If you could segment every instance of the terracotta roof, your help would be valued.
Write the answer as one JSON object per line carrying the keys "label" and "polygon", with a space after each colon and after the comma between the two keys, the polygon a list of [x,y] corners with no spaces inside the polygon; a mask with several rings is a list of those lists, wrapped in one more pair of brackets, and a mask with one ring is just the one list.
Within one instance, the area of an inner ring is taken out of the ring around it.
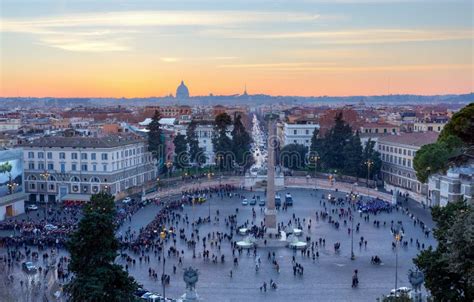
{"label": "terracotta roof", "polygon": [[45,137],[22,144],[23,146],[28,147],[66,147],[89,148],[110,148],[132,144],[142,142],[145,140],[139,136],[133,135],[110,135],[105,137],[61,137],[59,136]]}
{"label": "terracotta roof", "polygon": [[440,133],[434,132],[415,132],[413,133],[402,133],[398,135],[391,135],[379,138],[379,143],[393,143],[405,145],[412,146],[420,147],[424,145],[434,143],[437,139]]}

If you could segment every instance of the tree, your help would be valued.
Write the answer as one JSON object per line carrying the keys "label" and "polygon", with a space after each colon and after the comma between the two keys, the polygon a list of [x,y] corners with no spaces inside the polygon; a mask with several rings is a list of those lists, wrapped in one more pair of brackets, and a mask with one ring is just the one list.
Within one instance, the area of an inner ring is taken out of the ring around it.
{"label": "tree", "polygon": [[231,117],[225,112],[216,116],[215,120],[214,135],[212,139],[213,146],[216,157],[216,165],[218,165],[220,170],[226,170],[232,168],[232,163],[235,159],[232,152],[233,151],[232,140],[228,134],[228,128],[232,123]]}
{"label": "tree", "polygon": [[356,135],[352,136],[349,140],[345,145],[343,151],[345,159],[345,164],[343,170],[344,174],[358,177],[361,173],[363,161],[362,152],[362,146],[358,132]]}
{"label": "tree", "polygon": [[69,269],[73,274],[73,278],[66,288],[72,302],[93,301],[121,301],[126,302],[135,300],[133,293],[138,287],[135,281],[121,266],[114,264],[114,260],[118,256],[117,251],[119,243],[115,235],[116,226],[114,221],[116,213],[113,196],[105,192],[92,195],[90,202],[84,206],[83,217],[79,223],[78,228],[71,236],[67,244],[71,259]]}
{"label": "tree", "polygon": [[233,128],[231,134],[232,138],[233,152],[237,164],[247,170],[253,163],[253,159],[251,151],[251,146],[252,138],[246,130],[244,126],[241,121],[241,116],[239,115],[234,119]]}
{"label": "tree", "polygon": [[196,121],[192,120],[190,124],[188,126],[186,130],[186,137],[189,148],[189,161],[193,163],[195,163],[199,166],[200,166],[206,162],[206,157],[204,153],[204,149],[203,148],[199,146],[199,142],[198,137],[196,131],[197,125]]}
{"label": "tree", "polygon": [[432,210],[432,216],[438,227],[434,231],[434,236],[437,240],[438,244],[435,250],[431,246],[426,250],[422,251],[413,261],[417,266],[425,275],[425,285],[430,291],[433,296],[435,301],[474,301],[474,240],[471,239],[474,237],[474,214],[472,205],[468,205],[465,201],[449,202],[445,208],[435,207]]}
{"label": "tree", "polygon": [[148,149],[152,154],[159,164],[161,163],[164,155],[164,143],[162,139],[162,132],[159,122],[161,118],[160,112],[156,111],[150,123],[147,127],[148,133]]}
{"label": "tree", "polygon": [[[315,128],[311,139],[311,143],[309,151],[310,151],[311,155],[320,157],[323,152],[323,146],[324,140],[321,138],[319,138],[319,128]],[[319,166],[320,165],[316,162],[315,161],[313,156],[312,160],[310,157],[311,163],[313,168],[315,168],[314,166],[315,164]]]}
{"label": "tree", "polygon": [[281,149],[280,156],[280,163],[286,168],[296,170],[304,168],[305,164],[306,155],[308,151],[308,147],[300,144],[288,144]]}
{"label": "tree", "polygon": [[[382,165],[382,163],[379,152],[375,150],[375,142],[370,139],[369,139],[366,144],[363,151],[362,158],[362,164],[363,166],[361,170],[360,176],[363,177],[370,178],[368,179],[373,178],[374,175],[378,175],[381,169]],[[367,163],[369,160],[372,164],[370,170],[371,171],[369,171],[367,167]],[[370,175],[366,174],[370,172]]]}
{"label": "tree", "polygon": [[413,166],[416,171],[416,175],[418,180],[423,183],[426,183],[430,175],[435,172],[444,172],[447,168],[446,164],[447,164],[449,157],[451,153],[449,149],[445,145],[441,143],[434,143],[432,144],[424,145],[417,152],[413,161]]}
{"label": "tree", "polygon": [[343,170],[345,166],[345,162],[346,158],[344,154],[344,149],[345,145],[349,142],[352,136],[352,130],[350,126],[343,121],[342,117],[342,113],[338,113],[335,118],[335,124],[333,128],[328,132],[324,139],[323,146],[321,154],[321,158],[323,165],[327,168],[335,169],[339,170]]}
{"label": "tree", "polygon": [[453,136],[457,137],[465,144],[470,145],[474,145],[474,103],[470,103],[470,104],[463,108],[458,112],[454,114],[450,121],[446,124],[439,136],[438,140],[442,141],[447,139],[449,136]]}
{"label": "tree", "polygon": [[452,116],[452,119],[446,124],[436,142],[437,143],[422,146],[416,154],[413,162],[419,182],[426,182],[431,174],[440,172],[445,173],[450,165],[460,165],[454,162],[450,158],[464,153],[470,147],[474,146],[474,103],[471,103]]}
{"label": "tree", "polygon": [[175,153],[174,160],[174,166],[179,169],[182,169],[188,166],[189,162],[188,150],[187,141],[185,135],[181,134],[177,134],[179,135],[176,135],[173,141],[174,147],[175,147],[174,152]]}

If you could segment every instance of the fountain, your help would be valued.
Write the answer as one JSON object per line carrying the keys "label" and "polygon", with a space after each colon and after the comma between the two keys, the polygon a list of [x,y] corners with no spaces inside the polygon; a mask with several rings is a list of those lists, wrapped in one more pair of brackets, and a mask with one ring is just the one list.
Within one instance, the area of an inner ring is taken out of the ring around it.
{"label": "fountain", "polygon": [[287,239],[289,249],[290,248],[300,250],[306,248],[307,244],[308,243],[299,240],[296,236],[292,234],[293,235],[289,235]]}
{"label": "fountain", "polygon": [[237,242],[236,245],[241,248],[245,249],[249,249],[253,247],[254,247],[255,243],[255,238],[252,236],[247,236],[244,240],[240,241]]}
{"label": "fountain", "polygon": [[183,302],[193,302],[201,300],[196,292],[195,287],[198,280],[198,270],[191,267],[187,267],[189,268],[184,269],[183,279],[186,284],[186,292],[181,298]]}

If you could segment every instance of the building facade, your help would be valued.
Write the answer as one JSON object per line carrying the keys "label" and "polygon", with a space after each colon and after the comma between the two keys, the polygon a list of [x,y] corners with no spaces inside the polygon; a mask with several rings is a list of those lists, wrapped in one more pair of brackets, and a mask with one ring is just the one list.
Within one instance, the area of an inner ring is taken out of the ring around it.
{"label": "building facade", "polygon": [[428,184],[428,204],[431,206],[446,206],[449,202],[453,202],[462,199],[466,200],[471,205],[474,201],[474,164],[469,166],[459,167],[449,169],[446,175],[437,174],[430,177]]}
{"label": "building facade", "polygon": [[110,135],[105,137],[46,137],[24,144],[25,180],[25,190],[28,195],[28,199],[33,202],[58,202],[67,200],[88,201],[91,195],[105,190],[119,198],[125,197],[144,184],[156,179],[156,166],[151,154],[147,149],[146,141],[141,137],[134,135]]}
{"label": "building facade", "polygon": [[413,160],[417,152],[423,145],[433,143],[437,140],[438,133],[432,132],[426,133],[403,133],[399,135],[392,135],[384,136],[379,138],[377,147],[378,151],[381,155],[382,165],[381,173],[387,190],[398,190],[403,193],[407,193],[417,200],[421,202],[425,199],[428,191],[427,184],[420,183],[416,177],[416,172],[413,167]]}
{"label": "building facade", "polygon": [[291,144],[300,144],[305,146],[309,148],[311,145],[311,139],[313,135],[315,129],[318,128],[319,130],[319,125],[315,123],[285,123],[278,124],[277,129],[277,135],[279,139],[281,146],[285,146]]}
{"label": "building facade", "polygon": [[24,213],[25,207],[24,208],[25,194],[24,190],[23,159],[23,151],[20,149],[4,149],[0,151],[0,221],[4,220],[4,219]]}

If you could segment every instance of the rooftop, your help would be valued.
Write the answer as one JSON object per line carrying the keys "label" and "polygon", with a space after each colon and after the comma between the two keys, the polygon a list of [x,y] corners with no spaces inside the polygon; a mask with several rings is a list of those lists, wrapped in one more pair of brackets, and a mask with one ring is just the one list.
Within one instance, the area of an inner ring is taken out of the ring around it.
{"label": "rooftop", "polygon": [[379,143],[395,143],[405,145],[420,147],[424,145],[433,143],[437,140],[439,133],[435,132],[416,132],[414,133],[402,133],[398,135],[392,135],[386,136],[379,138]]}
{"label": "rooftop", "polygon": [[62,137],[60,136],[44,137],[28,142],[21,145],[28,147],[60,147],[83,148],[110,148],[128,145],[130,144],[139,143],[144,141],[141,137],[134,135],[111,135],[103,137]]}

